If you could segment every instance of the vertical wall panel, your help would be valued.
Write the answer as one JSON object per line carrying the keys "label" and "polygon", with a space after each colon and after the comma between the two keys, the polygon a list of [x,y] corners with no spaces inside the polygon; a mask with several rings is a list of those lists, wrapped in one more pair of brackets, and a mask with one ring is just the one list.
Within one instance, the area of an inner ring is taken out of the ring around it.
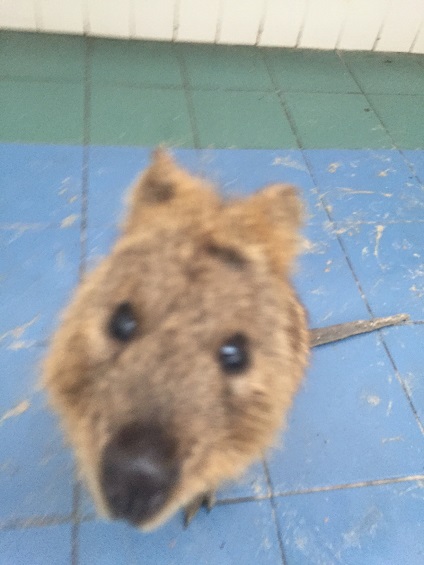
{"label": "vertical wall panel", "polygon": [[275,46],[292,47],[296,46],[301,26],[304,20],[307,0],[298,0],[294,3],[293,0],[268,0],[266,4],[266,8],[262,31],[259,40],[259,44],[265,46]]}
{"label": "vertical wall panel", "polygon": [[402,3],[398,2],[394,2],[390,6],[378,40],[376,44],[376,50],[381,51],[409,51],[416,36],[420,25],[422,23],[424,15],[424,0],[403,0]]}
{"label": "vertical wall panel", "polygon": [[218,38],[218,43],[241,44],[248,44],[252,45],[256,43],[265,7],[265,0],[222,0]]}
{"label": "vertical wall panel", "polygon": [[337,47],[342,50],[372,50],[376,41],[391,2],[391,0],[355,0],[349,3],[346,18],[339,39]]}
{"label": "vertical wall panel", "polygon": [[412,48],[412,52],[415,53],[420,53],[424,54],[424,22],[422,22],[421,26],[413,46]]}
{"label": "vertical wall panel", "polygon": [[127,38],[130,36],[130,0],[85,0],[88,25],[88,31],[91,35],[102,36],[111,36]]}
{"label": "vertical wall panel", "polygon": [[300,47],[308,48],[327,49],[334,49],[336,46],[346,16],[349,0],[309,0],[305,20],[301,34],[299,44]]}
{"label": "vertical wall panel", "polygon": [[180,0],[178,15],[178,24],[176,38],[179,41],[206,42],[215,42],[217,31],[217,26],[220,9],[220,0],[202,0],[202,3],[197,0]]}
{"label": "vertical wall panel", "polygon": [[84,33],[95,35],[126,38],[131,37],[147,39],[222,43],[324,49],[350,49],[424,53],[424,0],[0,0],[0,28],[69,33]]}
{"label": "vertical wall panel", "polygon": [[36,29],[35,6],[34,0],[0,0],[0,27],[7,28],[34,30]]}
{"label": "vertical wall panel", "polygon": [[174,32],[174,17],[177,0],[133,0],[133,22],[134,36],[138,38],[164,40],[172,40]]}
{"label": "vertical wall panel", "polygon": [[40,24],[40,30],[48,32],[71,33],[82,34],[84,31],[83,0],[72,0],[72,3],[68,0],[56,0],[53,2],[50,0],[37,0]]}

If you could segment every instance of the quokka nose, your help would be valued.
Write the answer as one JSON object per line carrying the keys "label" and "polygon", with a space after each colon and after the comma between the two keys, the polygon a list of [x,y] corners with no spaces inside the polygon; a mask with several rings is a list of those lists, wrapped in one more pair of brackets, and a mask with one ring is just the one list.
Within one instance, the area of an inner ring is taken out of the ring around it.
{"label": "quokka nose", "polygon": [[101,466],[101,486],[109,508],[114,517],[124,519],[135,525],[139,525],[153,517],[158,513],[165,504],[178,480],[179,474],[179,467],[176,460],[176,443],[158,427],[152,426],[144,426],[139,423],[128,425],[120,430],[105,447],[103,454]]}

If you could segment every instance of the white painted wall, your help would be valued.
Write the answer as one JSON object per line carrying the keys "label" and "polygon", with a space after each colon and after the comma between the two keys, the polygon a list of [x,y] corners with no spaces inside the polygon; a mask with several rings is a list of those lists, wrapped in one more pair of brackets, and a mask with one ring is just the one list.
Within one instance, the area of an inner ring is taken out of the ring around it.
{"label": "white painted wall", "polygon": [[424,53],[424,0],[0,0],[0,28],[126,38],[257,45],[328,49],[350,49]]}

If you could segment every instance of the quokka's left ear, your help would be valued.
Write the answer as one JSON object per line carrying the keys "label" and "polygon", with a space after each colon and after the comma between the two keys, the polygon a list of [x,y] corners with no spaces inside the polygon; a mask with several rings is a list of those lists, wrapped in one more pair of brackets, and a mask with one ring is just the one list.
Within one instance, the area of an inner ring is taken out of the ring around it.
{"label": "quokka's left ear", "polygon": [[234,204],[234,211],[244,229],[246,240],[261,245],[269,259],[274,270],[278,272],[289,269],[292,265],[294,259],[298,252],[299,242],[299,230],[303,217],[303,207],[296,188],[292,185],[280,184],[268,185],[247,199],[239,201]]}

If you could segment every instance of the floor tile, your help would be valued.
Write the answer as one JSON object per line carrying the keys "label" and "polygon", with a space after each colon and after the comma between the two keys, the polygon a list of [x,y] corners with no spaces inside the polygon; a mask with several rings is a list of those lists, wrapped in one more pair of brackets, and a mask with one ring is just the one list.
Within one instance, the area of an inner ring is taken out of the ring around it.
{"label": "floor tile", "polygon": [[366,481],[420,474],[424,472],[423,458],[424,448],[421,434],[403,390],[396,377],[382,345],[378,343],[378,335],[370,335],[356,337],[314,350],[310,369],[301,391],[297,397],[290,417],[287,432],[280,439],[280,447],[269,454],[270,478],[276,494],[334,485],[342,485]]}
{"label": "floor tile", "polygon": [[338,564],[361,565],[383,565],[398,563],[408,563],[408,565],[418,565],[422,563],[424,552],[424,524],[422,520],[423,488],[421,481],[402,484],[325,492],[281,498],[277,500],[277,514],[281,529],[287,565],[295,565],[303,563],[334,565]]}
{"label": "floor tile", "polygon": [[360,225],[348,227],[342,225],[339,231],[356,274],[375,316],[386,316],[401,312],[409,313],[413,320],[424,320],[424,272],[423,259],[424,237],[424,223],[408,223],[384,224],[376,225]]}
{"label": "floor tile", "polygon": [[369,221],[382,222],[402,220],[424,220],[424,190],[415,179],[403,156],[396,150],[363,151],[335,150],[330,152],[323,150],[309,150],[304,153],[312,167],[319,190],[330,208],[332,218],[345,224]]}
{"label": "floor tile", "polygon": [[391,147],[392,143],[377,117],[370,108],[365,97],[359,94],[295,93],[289,93],[284,94],[289,110],[293,116],[298,133],[304,148],[343,148],[347,149],[384,148]]}
{"label": "floor tile", "polygon": [[414,325],[395,328],[391,331],[385,331],[385,341],[393,358],[402,380],[405,384],[407,390],[411,397],[421,423],[424,428],[424,392],[423,363],[424,355],[420,345],[424,342],[424,325]]}
{"label": "floor tile", "polygon": [[125,199],[132,185],[140,173],[147,167],[151,150],[137,147],[100,147],[92,146],[89,150],[88,185],[88,227],[95,226],[115,225],[122,221],[125,210]]}
{"label": "floor tile", "polygon": [[406,150],[402,152],[405,157],[407,161],[411,166],[413,171],[417,176],[422,186],[424,187],[424,152],[418,150],[414,151]]}
{"label": "floor tile", "polygon": [[180,45],[179,48],[182,54],[188,74],[189,84],[195,88],[231,88],[247,90],[268,90],[274,88],[259,50],[253,47],[245,46],[201,45]]}
{"label": "floor tile", "polygon": [[182,89],[175,90],[144,88],[134,88],[126,86],[106,85],[96,83],[92,85],[90,104],[90,140],[92,144],[119,145],[155,145],[163,143],[175,146],[184,145],[193,146],[193,141],[190,120],[185,95]]}
{"label": "floor tile", "polygon": [[[34,395],[34,393],[38,386],[41,373],[41,367],[45,352],[44,347],[33,346],[29,345],[24,348],[13,348],[7,347],[10,336],[4,335],[0,335],[0,360],[2,371],[2,395],[0,401],[0,418],[3,426],[8,418],[2,417],[15,407]],[[26,403],[20,407],[26,407]]]}
{"label": "floor tile", "polygon": [[56,525],[47,527],[0,531],[0,565],[12,565],[16,564],[25,565],[64,565],[70,562],[71,556],[71,525]]}
{"label": "floor tile", "polygon": [[201,146],[205,147],[210,146],[240,148],[293,148],[297,146],[296,141],[276,93],[213,91],[194,91],[193,96],[194,108]]}
{"label": "floor tile", "polygon": [[270,501],[266,501],[218,505],[210,513],[200,512],[187,530],[183,528],[181,516],[177,516],[157,531],[147,534],[143,534],[134,529],[121,524],[111,524],[100,522],[89,522],[81,525],[80,540],[80,565],[90,564],[116,565],[141,562],[145,565],[163,563],[176,565],[181,563],[192,564],[224,565],[238,563],[248,565],[277,564],[282,563]]}
{"label": "floor tile", "polygon": [[407,149],[424,149],[424,139],[422,133],[424,126],[424,113],[422,109],[424,106],[424,96],[394,95],[380,95],[375,94],[367,96],[369,99],[380,119],[389,132],[397,147]]}
{"label": "floor tile", "polygon": [[336,53],[332,51],[324,51],[289,49],[265,49],[263,51],[277,85],[285,92],[337,92],[342,93],[361,91],[347,69]]}
{"label": "floor tile", "polygon": [[2,119],[0,123],[0,142],[65,143],[81,143],[83,139],[83,106],[84,92],[83,83],[45,82],[28,82],[5,80],[0,82],[0,106],[2,110]]}
{"label": "floor tile", "polygon": [[82,147],[62,146],[48,146],[5,144],[0,144],[0,227],[15,227],[24,230],[36,224],[45,224],[58,226],[81,214],[82,180],[82,171],[83,151]]}
{"label": "floor tile", "polygon": [[69,516],[72,511],[72,495],[73,463],[70,452],[63,446],[63,440],[57,420],[45,408],[45,397],[38,392],[33,392],[32,396],[21,398],[19,405],[10,405],[0,426],[0,440],[2,447],[0,458],[0,498],[2,502],[0,509],[0,523],[49,516]]}
{"label": "floor tile", "polygon": [[341,54],[348,67],[361,86],[364,92],[368,93],[387,94],[422,94],[424,87],[424,72],[418,61],[417,57],[406,53],[383,53],[345,52]]}
{"label": "floor tile", "polygon": [[0,231],[1,264],[0,271],[1,293],[7,300],[0,301],[0,335],[7,334],[4,344],[11,349],[26,347],[36,341],[47,339],[58,320],[58,311],[62,309],[78,280],[78,273],[80,258],[80,236],[78,227],[33,229],[23,231],[19,229]]}
{"label": "floor tile", "polygon": [[304,231],[305,242],[303,254],[299,257],[294,279],[296,289],[308,312],[309,322],[312,327],[317,327],[360,319],[367,319],[369,315],[336,237],[327,230],[323,224],[309,224]]}
{"label": "floor tile", "polygon": [[92,81],[106,83],[121,83],[143,85],[182,86],[182,81],[179,64],[174,44],[170,43],[137,41],[136,40],[127,42],[110,39],[90,39],[90,77]]}
{"label": "floor tile", "polygon": [[[82,81],[84,76],[85,41],[83,37],[37,33],[22,33],[11,31],[0,31],[0,77],[9,77],[32,78],[40,81],[44,79]],[[27,85],[20,83],[20,88],[24,91]]]}
{"label": "floor tile", "polygon": [[246,196],[270,184],[277,183],[284,183],[293,184],[298,187],[300,195],[307,207],[308,218],[312,218],[316,212],[315,208],[318,203],[316,191],[300,150],[251,150],[205,149],[201,154],[202,173],[215,184],[226,197],[234,198]]}

